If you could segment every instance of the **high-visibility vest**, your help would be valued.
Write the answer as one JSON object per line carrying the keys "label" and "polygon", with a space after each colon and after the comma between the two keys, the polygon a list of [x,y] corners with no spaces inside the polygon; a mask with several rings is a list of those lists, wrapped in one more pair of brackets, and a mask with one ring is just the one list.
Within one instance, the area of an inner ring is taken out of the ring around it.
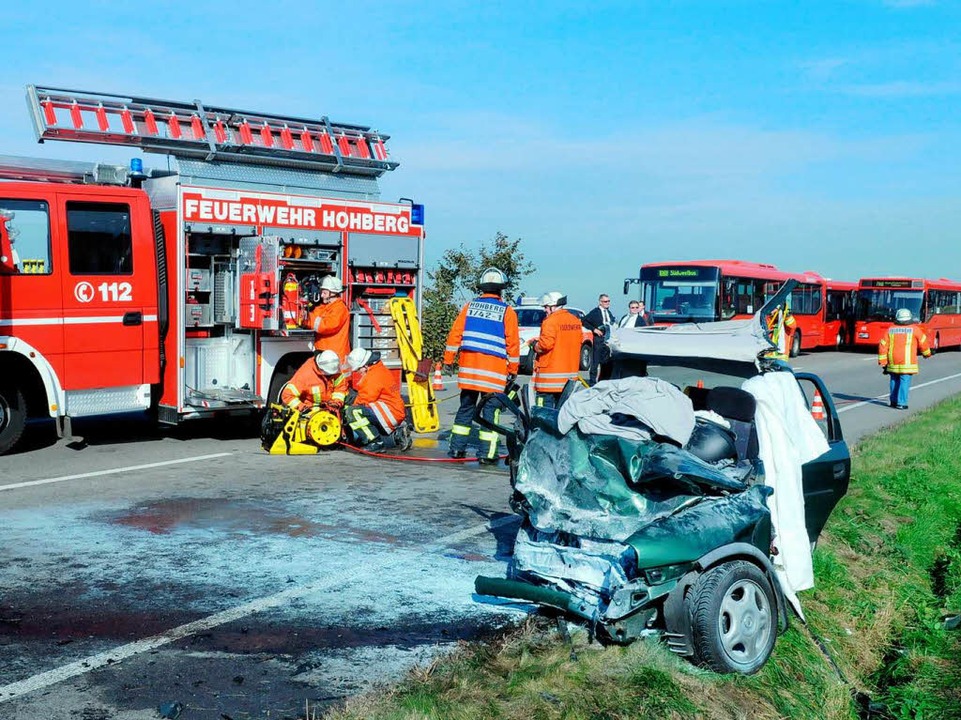
{"label": "high-visibility vest", "polygon": [[[474,390],[482,392],[499,392],[505,389],[508,374],[518,374],[520,343],[517,315],[513,308],[505,305],[503,316],[503,335],[505,356],[469,349],[465,333],[471,302],[463,306],[448,335],[443,360],[444,364],[453,364],[459,351],[458,387],[462,390]],[[497,295],[484,293],[477,301],[501,301]]]}
{"label": "high-visibility vest", "polygon": [[915,374],[919,372],[918,359],[919,352],[925,357],[929,357],[931,353],[925,333],[918,324],[909,325],[892,325],[879,343],[878,352],[878,361],[881,366],[887,368],[890,373],[899,374]]}
{"label": "high-visibility vest", "polygon": [[536,354],[534,380],[534,388],[538,392],[560,393],[568,381],[577,378],[580,364],[580,351],[583,333],[580,321],[565,309],[559,308],[546,317],[541,325],[540,333],[534,348]]}
{"label": "high-visibility vest", "polygon": [[507,352],[505,330],[505,317],[508,306],[501,298],[481,296],[467,304],[467,308],[461,345],[461,349],[507,359]]}

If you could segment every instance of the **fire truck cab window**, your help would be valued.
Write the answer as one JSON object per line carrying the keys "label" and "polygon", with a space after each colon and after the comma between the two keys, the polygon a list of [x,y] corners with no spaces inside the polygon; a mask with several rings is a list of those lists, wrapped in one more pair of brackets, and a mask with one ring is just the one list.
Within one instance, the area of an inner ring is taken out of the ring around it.
{"label": "fire truck cab window", "polygon": [[0,199],[0,222],[5,224],[10,253],[10,263],[5,265],[8,270],[20,274],[50,274],[52,270],[50,243],[50,233],[49,210],[45,201]]}
{"label": "fire truck cab window", "polygon": [[132,252],[131,215],[129,206],[124,204],[105,203],[67,202],[67,218],[70,273],[74,275],[132,275]]}

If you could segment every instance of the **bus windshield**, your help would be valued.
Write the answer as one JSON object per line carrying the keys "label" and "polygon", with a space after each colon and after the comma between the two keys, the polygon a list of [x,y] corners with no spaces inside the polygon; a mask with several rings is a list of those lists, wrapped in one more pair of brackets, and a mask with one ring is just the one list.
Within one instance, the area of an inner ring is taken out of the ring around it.
{"label": "bus windshield", "polygon": [[655,322],[711,322],[716,320],[716,303],[720,273],[717,268],[688,266],[658,267],[643,268],[641,276],[642,286],[642,296],[648,303]]}
{"label": "bus windshield", "polygon": [[923,296],[923,290],[861,289],[857,295],[856,319],[863,321],[880,321],[893,322],[897,310],[901,308],[908,308],[911,312],[914,320],[918,321],[921,315]]}

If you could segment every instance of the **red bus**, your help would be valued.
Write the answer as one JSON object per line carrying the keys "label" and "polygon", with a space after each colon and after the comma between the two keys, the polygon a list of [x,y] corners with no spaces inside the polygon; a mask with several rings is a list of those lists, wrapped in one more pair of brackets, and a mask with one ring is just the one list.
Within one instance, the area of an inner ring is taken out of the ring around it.
{"label": "red bus", "polygon": [[640,283],[642,299],[656,324],[671,324],[683,322],[710,322],[751,317],[789,279],[796,279],[801,284],[792,292],[791,305],[797,324],[791,355],[796,356],[801,350],[822,347],[839,347],[850,341],[855,283],[829,280],[814,272],[790,273],[782,271],[773,265],[733,260],[699,260],[695,261],[650,263],[642,266],[639,278],[625,280],[625,295],[631,284]]}
{"label": "red bus", "polygon": [[943,278],[935,280],[901,277],[861,278],[857,291],[855,321],[856,330],[855,345],[876,347],[892,323],[897,309],[904,308],[911,310],[914,322],[921,322],[933,350],[950,346],[961,346],[961,283]]}

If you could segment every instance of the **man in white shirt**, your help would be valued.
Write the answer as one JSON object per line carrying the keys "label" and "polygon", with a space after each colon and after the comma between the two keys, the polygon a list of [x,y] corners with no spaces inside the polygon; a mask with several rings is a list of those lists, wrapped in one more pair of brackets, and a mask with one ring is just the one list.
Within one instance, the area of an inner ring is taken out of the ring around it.
{"label": "man in white shirt", "polygon": [[619,328],[632,327],[640,327],[647,326],[652,324],[649,314],[645,311],[645,305],[643,301],[631,301],[629,304],[629,312],[621,318],[618,324]]}

